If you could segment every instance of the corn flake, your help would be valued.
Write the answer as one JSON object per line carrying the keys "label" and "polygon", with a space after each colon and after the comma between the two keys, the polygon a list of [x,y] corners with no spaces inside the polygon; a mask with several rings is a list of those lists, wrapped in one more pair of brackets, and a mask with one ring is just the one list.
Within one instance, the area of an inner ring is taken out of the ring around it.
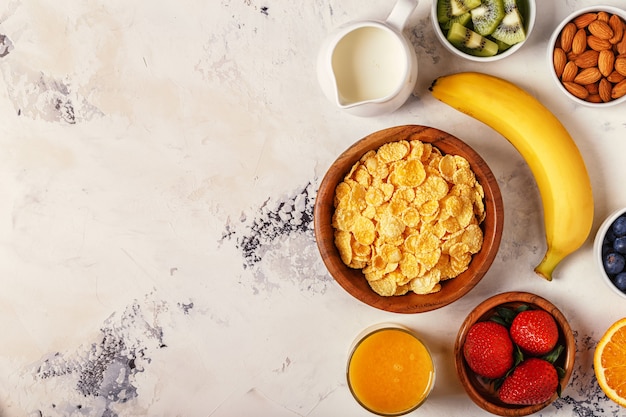
{"label": "corn flake", "polygon": [[456,171],[457,167],[456,161],[453,155],[448,154],[443,156],[439,162],[439,170],[443,177],[445,179],[449,182],[452,182],[453,176]]}
{"label": "corn flake", "polygon": [[376,207],[382,205],[385,200],[385,196],[383,192],[380,188],[371,187],[366,190],[365,199],[367,204]]}
{"label": "corn flake", "polygon": [[439,270],[434,270],[423,276],[422,277],[414,278],[410,283],[411,290],[417,294],[428,294],[433,293],[438,291],[442,288],[439,284],[441,278],[441,274]]}
{"label": "corn flake", "polygon": [[369,260],[372,250],[371,246],[369,245],[364,245],[360,243],[355,241],[356,242],[351,242],[351,246],[352,252],[354,256],[355,257],[360,259]]}
{"label": "corn flake", "polygon": [[373,243],[376,237],[375,232],[375,227],[373,221],[364,216],[360,215],[354,221],[353,229],[353,233],[355,238],[357,242],[363,245],[369,245]]}
{"label": "corn flake", "polygon": [[421,216],[434,219],[438,215],[440,208],[439,202],[436,200],[429,200],[422,204],[419,208],[419,212]]}
{"label": "corn flake", "polygon": [[378,294],[382,296],[394,296],[398,286],[396,281],[393,276],[385,275],[380,279],[374,280],[369,282],[370,287]]}
{"label": "corn flake", "polygon": [[453,175],[452,182],[456,184],[464,184],[468,185],[473,186],[476,180],[474,174],[469,167],[465,167],[456,170]]}
{"label": "corn flake", "polygon": [[388,263],[399,263],[402,258],[402,253],[399,247],[389,244],[384,244],[380,247],[379,251],[383,260]]}
{"label": "corn flake", "polygon": [[395,217],[401,217],[403,213],[408,207],[408,202],[402,199],[398,198],[399,199],[392,199],[388,207],[389,211],[390,214]]}
{"label": "corn flake", "polygon": [[377,212],[376,207],[372,205],[369,205],[363,210],[362,215],[365,217],[369,219],[374,219],[375,217]]}
{"label": "corn flake", "polygon": [[355,171],[353,175],[354,175],[354,180],[361,185],[365,187],[369,187],[371,183],[372,179],[372,177],[369,172],[365,166],[361,165]]}
{"label": "corn flake", "polygon": [[359,215],[358,211],[354,210],[347,209],[343,210],[336,210],[333,215],[332,222],[333,227],[341,231],[349,231],[353,229],[356,219]]}
{"label": "corn flake", "polygon": [[352,250],[351,243],[352,237],[351,233],[343,231],[335,231],[335,244],[338,249],[340,256],[342,260],[345,264],[350,264],[352,261]]}
{"label": "corn flake", "polygon": [[474,254],[480,251],[483,243],[483,234],[481,228],[476,224],[471,224],[463,231],[462,242],[468,246],[469,251]]}
{"label": "corn flake", "polygon": [[382,192],[384,197],[384,201],[386,202],[390,200],[394,194],[395,188],[393,184],[387,183],[383,183],[379,185],[379,188]]}
{"label": "corn flake", "polygon": [[415,256],[417,261],[424,267],[424,271],[429,271],[433,269],[437,264],[442,253],[442,251],[439,247],[434,250],[429,252],[416,253]]}
{"label": "corn flake", "polygon": [[441,243],[440,239],[436,236],[429,232],[422,232],[418,237],[416,245],[416,253],[426,253],[431,252],[440,247]]}
{"label": "corn flake", "polygon": [[354,183],[352,186],[350,194],[349,193],[348,207],[358,210],[362,210],[366,208],[367,204],[365,197],[366,195],[366,187],[358,183]]}
{"label": "corn flake", "polygon": [[342,182],[340,183],[339,183],[335,190],[334,205],[336,207],[341,203],[339,202],[346,200],[350,194],[351,188],[346,182]]}
{"label": "corn flake", "polygon": [[385,238],[394,238],[400,236],[403,232],[406,226],[404,224],[400,219],[396,217],[391,214],[387,213],[382,215],[378,227],[378,231],[381,236]]}
{"label": "corn flake", "polygon": [[433,147],[432,145],[428,143],[424,143],[423,148],[421,159],[423,161],[427,161],[429,160],[434,148]]}
{"label": "corn flake", "polygon": [[400,186],[409,187],[417,187],[426,179],[426,172],[423,164],[418,159],[409,159],[411,160],[399,162],[394,174],[395,183]]}
{"label": "corn flake", "polygon": [[404,141],[400,141],[396,142],[392,142],[382,145],[378,150],[377,155],[382,163],[388,163],[400,160],[404,158],[408,153],[410,149],[408,142]]}
{"label": "corn flake", "polygon": [[415,227],[419,225],[421,220],[420,213],[418,209],[414,207],[408,207],[402,214],[402,220],[407,227]]}
{"label": "corn flake", "polygon": [[402,259],[399,264],[400,270],[403,275],[407,278],[407,281],[416,277],[420,274],[420,265],[417,260],[417,259],[413,254],[409,253],[405,253]]}
{"label": "corn flake", "polygon": [[397,286],[396,291],[394,294],[394,296],[398,296],[403,295],[409,292],[410,290],[410,286],[407,284],[403,285]]}

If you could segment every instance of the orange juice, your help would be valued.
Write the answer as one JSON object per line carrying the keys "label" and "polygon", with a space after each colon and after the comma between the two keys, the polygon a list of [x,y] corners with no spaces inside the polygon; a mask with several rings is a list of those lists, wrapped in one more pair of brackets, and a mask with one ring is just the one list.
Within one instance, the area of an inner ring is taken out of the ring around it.
{"label": "orange juice", "polygon": [[392,327],[387,327],[371,332],[358,342],[351,355],[347,369],[349,387],[359,403],[369,410],[380,415],[400,415],[411,411],[418,407],[427,397],[432,387],[434,380],[434,366],[429,352],[422,342],[409,331],[402,328]]}

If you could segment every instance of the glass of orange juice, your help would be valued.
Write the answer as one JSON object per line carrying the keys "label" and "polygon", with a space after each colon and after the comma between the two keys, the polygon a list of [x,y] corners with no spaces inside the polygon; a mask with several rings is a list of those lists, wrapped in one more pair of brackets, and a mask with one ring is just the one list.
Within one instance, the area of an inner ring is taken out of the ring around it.
{"label": "glass of orange juice", "polygon": [[398,416],[406,414],[416,409],[426,400],[434,385],[435,373],[432,357],[424,343],[408,328],[396,324],[386,323],[368,328],[357,337],[349,355],[347,370],[348,385],[353,396],[368,411],[383,416]]}

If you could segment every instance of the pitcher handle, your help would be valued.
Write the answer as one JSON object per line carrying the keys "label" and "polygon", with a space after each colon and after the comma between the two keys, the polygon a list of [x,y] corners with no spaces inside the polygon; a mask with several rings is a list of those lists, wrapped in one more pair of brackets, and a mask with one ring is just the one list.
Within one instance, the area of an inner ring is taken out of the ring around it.
{"label": "pitcher handle", "polygon": [[420,0],[397,0],[397,1],[389,15],[386,20],[387,24],[388,24],[400,32],[402,32],[407,21],[410,16],[417,6]]}

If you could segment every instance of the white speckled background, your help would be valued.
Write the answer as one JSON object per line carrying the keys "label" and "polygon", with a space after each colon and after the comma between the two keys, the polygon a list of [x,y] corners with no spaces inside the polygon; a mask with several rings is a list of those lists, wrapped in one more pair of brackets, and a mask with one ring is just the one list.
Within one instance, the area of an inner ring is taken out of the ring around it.
{"label": "white speckled background", "polygon": [[[347,351],[354,337],[366,326],[387,320],[402,323],[418,331],[434,353],[438,379],[430,400],[414,414],[426,416],[487,415],[468,399],[455,375],[452,348],[459,325],[473,307],[495,293],[513,290],[532,291],[554,302],[569,319],[578,339],[577,368],[562,398],[538,415],[610,416],[624,413],[598,389],[591,365],[594,343],[611,323],[626,314],[626,306],[600,281],[591,253],[591,240],[559,266],[553,282],[542,281],[531,271],[545,251],[539,194],[527,166],[511,145],[495,132],[433,99],[427,89],[437,75],[473,69],[506,77],[535,94],[562,120],[583,152],[594,185],[596,212],[593,234],[607,213],[626,204],[626,193],[621,185],[626,133],[625,106],[599,111],[575,106],[563,96],[549,78],[546,49],[551,30],[570,12],[596,2],[568,0],[539,1],[535,32],[519,53],[501,62],[481,65],[462,61],[445,51],[436,39],[430,21],[430,1],[423,0],[411,17],[405,30],[417,52],[420,68],[415,94],[397,113],[365,120],[339,112],[322,96],[314,72],[317,50],[323,37],[338,25],[361,17],[386,18],[394,1],[316,0],[303,3],[293,0],[134,1],[8,0],[0,8],[0,328],[0,416],[306,416],[368,416],[350,396],[344,374]],[[399,315],[375,310],[349,297],[328,275],[316,249],[311,220],[317,185],[333,160],[353,142],[374,131],[400,124],[426,124],[449,132],[471,144],[487,161],[501,185],[506,213],[505,230],[500,251],[489,273],[466,297],[442,309],[417,315]],[[623,1],[605,1],[609,4],[624,7]]]}

